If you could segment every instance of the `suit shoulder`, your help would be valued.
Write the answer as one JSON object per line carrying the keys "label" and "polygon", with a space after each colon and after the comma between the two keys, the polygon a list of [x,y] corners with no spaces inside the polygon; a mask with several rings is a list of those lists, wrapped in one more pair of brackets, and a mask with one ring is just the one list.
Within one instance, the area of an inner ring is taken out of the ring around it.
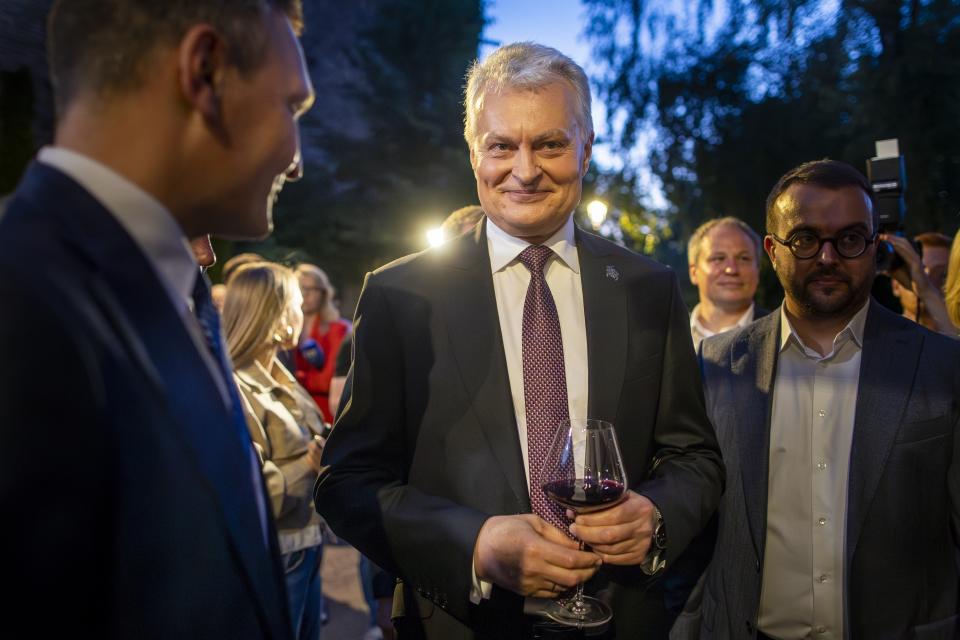
{"label": "suit shoulder", "polygon": [[913,332],[923,339],[925,355],[934,359],[941,357],[954,360],[960,357],[960,340],[931,330],[884,307],[878,303],[875,303],[870,312],[877,315],[877,321],[897,331]]}
{"label": "suit shoulder", "polygon": [[598,255],[609,255],[617,257],[622,262],[645,272],[674,273],[672,268],[646,256],[640,254],[611,240],[585,230],[577,228],[581,243]]}
{"label": "suit shoulder", "polygon": [[412,270],[415,270],[423,267],[425,254],[430,250],[424,250],[398,258],[379,267],[373,270],[370,275],[381,281],[389,281],[394,278],[401,278]]}
{"label": "suit shoulder", "polygon": [[738,340],[738,336],[743,330],[738,331],[730,331],[705,338],[701,343],[700,349],[704,361],[716,364],[724,360],[724,356],[732,349],[732,345]]}
{"label": "suit shoulder", "polygon": [[743,328],[729,331],[706,338],[701,342],[701,350],[705,362],[718,363],[725,360],[728,354],[735,350],[741,350],[754,357],[760,355],[754,352],[765,342],[762,338],[768,337],[769,333],[777,330],[779,326],[779,313],[769,313]]}

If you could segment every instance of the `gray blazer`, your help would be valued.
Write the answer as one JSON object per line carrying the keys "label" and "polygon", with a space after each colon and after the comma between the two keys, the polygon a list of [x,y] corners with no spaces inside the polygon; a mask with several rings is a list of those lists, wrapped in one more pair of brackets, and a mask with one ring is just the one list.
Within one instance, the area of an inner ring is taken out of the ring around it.
{"label": "gray blazer", "polygon": [[[960,342],[933,333],[894,314],[871,300],[866,323],[849,474],[845,563],[845,637],[849,639],[957,638],[960,589],[957,536],[960,531],[960,471],[957,467],[960,419]],[[702,638],[754,638],[760,596],[766,524],[769,432],[773,386],[779,349],[780,313],[775,312],[743,329],[703,341],[701,361],[708,412],[716,429],[726,466],[727,484],[717,518],[718,533],[713,556],[703,580],[699,630]],[[688,625],[693,621],[688,614],[679,626]]]}

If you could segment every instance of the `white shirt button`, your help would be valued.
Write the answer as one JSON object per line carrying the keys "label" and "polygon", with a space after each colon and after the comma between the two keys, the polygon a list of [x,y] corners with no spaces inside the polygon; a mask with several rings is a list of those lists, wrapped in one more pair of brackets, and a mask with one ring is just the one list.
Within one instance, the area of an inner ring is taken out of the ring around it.
{"label": "white shirt button", "polygon": [[816,628],[816,632],[819,634],[823,634],[827,631],[826,627],[821,625]]}
{"label": "white shirt button", "polygon": [[817,469],[820,470],[825,470],[827,466],[826,462],[820,461],[817,465]]}
{"label": "white shirt button", "polygon": [[821,418],[826,416],[826,411],[822,409],[818,411],[819,418],[820,416]]}
{"label": "white shirt button", "polygon": [[825,518],[820,518],[818,521],[818,525],[821,526],[821,527],[826,525],[827,521]]}
{"label": "white shirt button", "polygon": [[823,574],[817,577],[817,581],[822,584],[823,583],[827,582],[829,578],[829,575],[825,574]]}

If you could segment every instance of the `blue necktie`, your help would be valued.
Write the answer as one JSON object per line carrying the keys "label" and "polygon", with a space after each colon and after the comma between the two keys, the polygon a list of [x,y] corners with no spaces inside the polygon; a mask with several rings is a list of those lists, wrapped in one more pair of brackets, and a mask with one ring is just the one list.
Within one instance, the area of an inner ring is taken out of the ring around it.
{"label": "blue necktie", "polygon": [[243,451],[248,452],[251,462],[251,475],[258,513],[265,540],[267,535],[266,514],[266,504],[259,478],[259,460],[254,451],[236,385],[232,375],[232,367],[228,358],[221,330],[219,313],[213,303],[210,293],[210,284],[205,274],[200,271],[195,282],[193,293],[194,313],[203,333],[205,341],[210,352],[217,364],[226,387],[230,402],[231,420],[240,440]]}
{"label": "blue necktie", "polygon": [[219,313],[213,303],[210,293],[210,287],[209,282],[205,274],[201,272],[196,279],[193,294],[194,312],[203,333],[205,341],[210,352],[217,364],[226,386],[231,403],[231,409],[234,425],[240,435],[244,450],[249,449],[252,445],[247,428],[236,386],[233,381],[232,368],[227,358],[221,330]]}

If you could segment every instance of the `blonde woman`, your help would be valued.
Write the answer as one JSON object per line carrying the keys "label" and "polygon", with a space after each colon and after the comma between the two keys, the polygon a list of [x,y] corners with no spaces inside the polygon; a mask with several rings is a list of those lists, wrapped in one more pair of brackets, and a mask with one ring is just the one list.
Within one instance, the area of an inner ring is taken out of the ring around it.
{"label": "blonde woman", "polygon": [[315,403],[277,358],[278,351],[295,346],[303,324],[302,298],[297,280],[292,270],[277,264],[260,262],[241,266],[231,278],[224,305],[223,322],[228,348],[234,364],[234,376],[240,391],[251,436],[262,456],[264,475],[277,525],[291,615],[298,640],[318,640],[320,633],[321,596],[319,570],[322,553],[322,523],[313,506],[312,491],[318,473],[324,423]]}
{"label": "blonde woman", "polygon": [[946,282],[944,287],[946,308],[950,319],[955,328],[960,328],[960,231],[958,231],[953,240],[948,263]]}

